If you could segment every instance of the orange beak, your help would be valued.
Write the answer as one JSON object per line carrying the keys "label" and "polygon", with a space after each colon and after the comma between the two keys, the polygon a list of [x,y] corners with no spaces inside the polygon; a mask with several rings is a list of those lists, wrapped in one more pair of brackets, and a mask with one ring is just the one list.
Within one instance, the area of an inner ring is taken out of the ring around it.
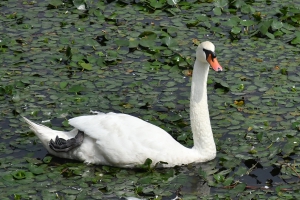
{"label": "orange beak", "polygon": [[218,58],[213,58],[212,60],[212,56],[210,53],[207,59],[208,62],[215,71],[222,71],[222,68],[217,59]]}

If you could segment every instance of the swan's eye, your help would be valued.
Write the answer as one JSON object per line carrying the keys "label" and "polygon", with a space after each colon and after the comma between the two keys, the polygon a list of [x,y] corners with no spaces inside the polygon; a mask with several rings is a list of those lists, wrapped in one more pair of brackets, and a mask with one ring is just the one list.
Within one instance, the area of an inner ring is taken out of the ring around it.
{"label": "swan's eye", "polygon": [[214,58],[216,58],[216,56],[215,52],[211,51],[212,50],[203,49],[203,51],[204,51],[206,55],[206,60],[208,58],[211,53],[211,56],[213,62]]}

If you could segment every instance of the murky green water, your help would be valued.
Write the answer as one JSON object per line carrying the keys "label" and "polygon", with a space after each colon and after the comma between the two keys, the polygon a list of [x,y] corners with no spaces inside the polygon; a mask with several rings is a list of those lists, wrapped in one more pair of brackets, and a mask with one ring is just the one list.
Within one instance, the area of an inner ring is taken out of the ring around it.
{"label": "murky green water", "polygon": [[[9,0],[0,2],[0,57],[1,63],[0,108],[1,112],[0,128],[0,186],[3,198],[12,199],[115,199],[120,197],[133,196],[148,199],[170,199],[178,195],[185,199],[196,199],[205,196],[209,199],[244,198],[297,198],[299,174],[299,71],[299,2],[255,1],[217,1],[213,2],[191,1],[178,2],[178,9],[169,1],[86,1],[87,11],[76,10],[77,2],[55,0],[45,1],[25,1]],[[89,110],[123,112],[137,116],[163,128],[184,145],[192,147],[192,137],[189,125],[189,103],[190,79],[189,72],[192,68],[196,43],[209,40],[215,43],[218,59],[225,70],[221,73],[210,73],[208,83],[208,93],[211,122],[218,151],[217,158],[209,163],[180,167],[173,169],[142,171],[117,169],[104,166],[88,166],[77,162],[65,161],[49,156],[37,139],[21,119],[21,114],[37,122],[52,120],[44,124],[58,130],[69,130],[66,120],[72,117],[89,113]]]}

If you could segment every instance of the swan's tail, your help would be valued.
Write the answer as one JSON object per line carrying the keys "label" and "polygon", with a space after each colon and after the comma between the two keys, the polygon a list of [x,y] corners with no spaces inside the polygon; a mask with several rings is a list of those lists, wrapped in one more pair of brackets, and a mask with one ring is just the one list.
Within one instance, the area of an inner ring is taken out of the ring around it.
{"label": "swan's tail", "polygon": [[57,135],[56,132],[59,132],[54,130],[53,130],[48,127],[45,126],[40,124],[37,124],[31,121],[25,117],[23,117],[24,121],[29,125],[29,127],[35,134],[40,140],[45,148],[49,151],[51,151],[51,149],[49,147],[49,141]]}
{"label": "swan's tail", "polygon": [[29,127],[41,141],[45,146],[48,149],[49,144],[48,146],[50,140],[55,138],[57,136],[64,138],[66,137],[66,136],[65,132],[61,131],[57,131],[50,128],[41,124],[39,124],[35,123],[24,117],[23,118],[25,121],[29,126]]}
{"label": "swan's tail", "polygon": [[28,125],[29,125],[29,127],[35,134],[40,140],[45,148],[47,149],[49,153],[58,157],[73,159],[74,159],[71,154],[63,152],[57,152],[52,150],[49,145],[50,141],[52,140],[54,141],[56,137],[61,138],[62,138],[65,140],[75,137],[78,131],[77,129],[73,129],[72,131],[68,132],[54,130],[48,127],[41,124],[38,124],[31,121],[25,117],[23,117],[23,118]]}
{"label": "swan's tail", "polygon": [[46,131],[50,131],[53,130],[48,127],[41,124],[37,124],[31,121],[25,117],[23,117],[23,118],[27,124],[28,124],[30,129],[38,136],[40,132]]}

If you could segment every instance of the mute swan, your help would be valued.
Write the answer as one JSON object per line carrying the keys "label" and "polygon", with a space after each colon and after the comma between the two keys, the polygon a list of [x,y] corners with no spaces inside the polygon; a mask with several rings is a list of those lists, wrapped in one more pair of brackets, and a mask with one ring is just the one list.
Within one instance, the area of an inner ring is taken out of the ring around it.
{"label": "mute swan", "polygon": [[198,47],[196,53],[196,60],[194,66],[191,89],[190,106],[190,112],[191,128],[193,133],[194,145],[192,148],[185,147],[170,136],[167,132],[160,128],[136,117],[125,114],[115,113],[99,113],[96,115],[81,116],[69,119],[69,124],[75,128],[69,132],[66,132],[53,130],[43,125],[37,124],[23,117],[29,126],[31,130],[35,133],[49,153],[58,157],[78,160],[87,163],[114,166],[128,168],[133,168],[144,163],[147,158],[151,159],[153,165],[163,160],[161,167],[169,167],[196,162],[205,162],[214,159],[216,155],[216,148],[211,127],[207,101],[207,79],[210,65],[216,71],[222,71],[222,68],[218,62],[215,53],[215,47],[211,42],[207,41],[201,43]]}

